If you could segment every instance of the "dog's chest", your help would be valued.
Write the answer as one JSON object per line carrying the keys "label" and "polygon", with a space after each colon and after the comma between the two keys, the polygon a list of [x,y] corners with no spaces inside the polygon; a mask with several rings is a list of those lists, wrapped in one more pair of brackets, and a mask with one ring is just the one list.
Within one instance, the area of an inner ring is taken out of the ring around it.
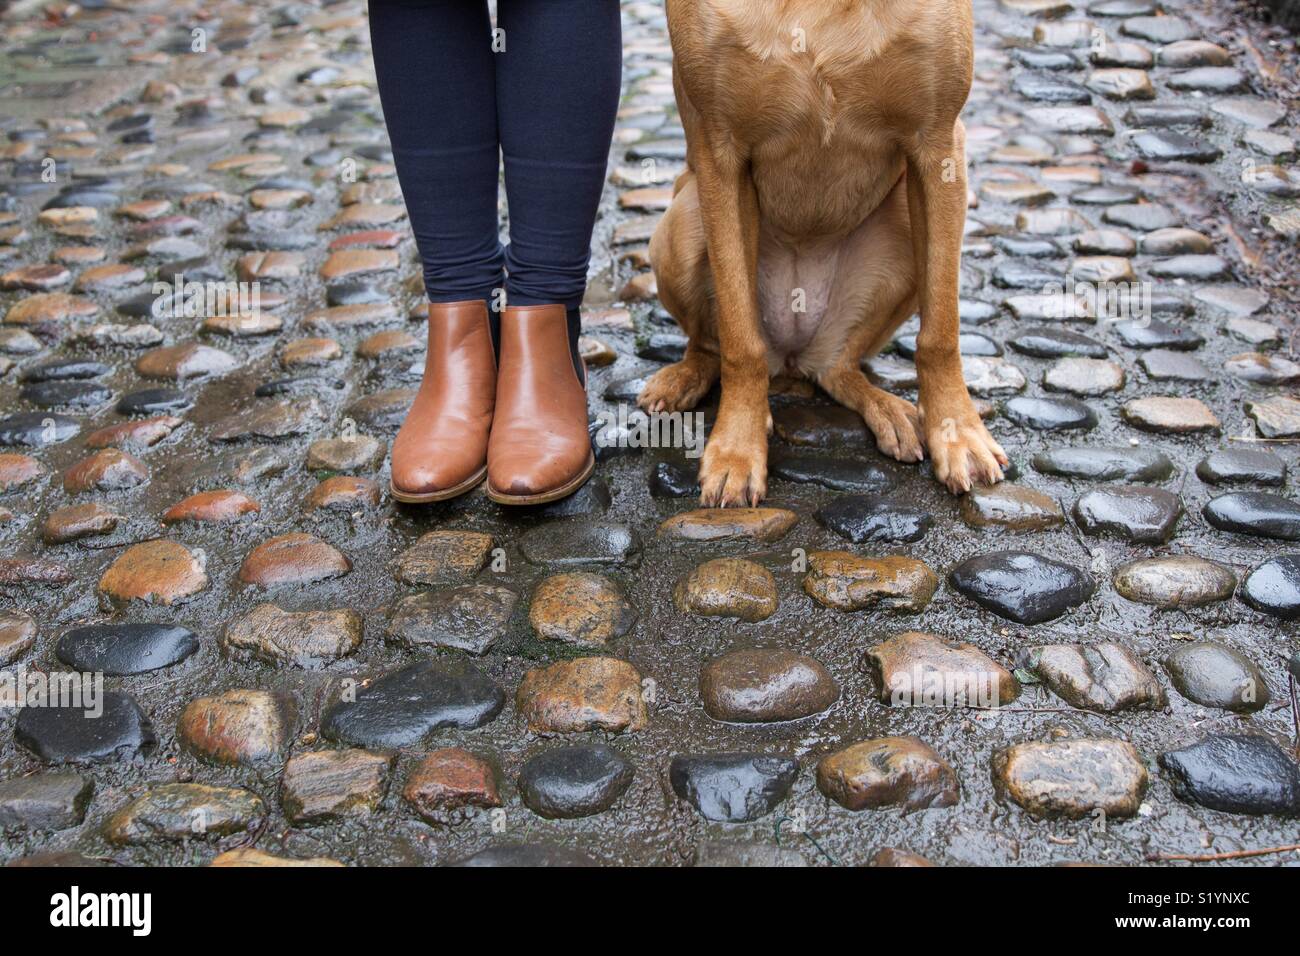
{"label": "dog's chest", "polygon": [[904,160],[895,119],[899,112],[892,101],[898,94],[885,83],[874,59],[847,57],[830,62],[792,51],[765,64],[766,98],[756,106],[757,121],[749,124],[751,170],[765,220],[792,239],[844,234],[858,226],[883,200],[900,175]]}
{"label": "dog's chest", "polygon": [[890,101],[897,96],[896,91],[879,86],[881,60],[874,53],[850,49],[813,52],[797,47],[770,51],[755,71],[763,79],[755,91],[761,99],[743,112],[767,122],[778,121],[801,139],[815,129],[815,141],[823,146],[829,146],[872,118],[889,112]]}

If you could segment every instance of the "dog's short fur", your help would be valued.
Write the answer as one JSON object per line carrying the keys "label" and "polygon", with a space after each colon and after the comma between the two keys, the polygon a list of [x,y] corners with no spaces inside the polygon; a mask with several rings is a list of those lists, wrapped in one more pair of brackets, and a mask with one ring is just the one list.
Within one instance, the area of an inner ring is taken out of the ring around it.
{"label": "dog's short fur", "polygon": [[[685,358],[653,375],[637,401],[648,411],[692,409],[721,376],[722,402],[701,465],[702,500],[707,505],[756,504],[766,493],[769,378],[779,372],[801,373],[864,418],[883,452],[903,461],[919,461],[928,451],[936,477],[956,493],[969,489],[973,481],[997,482],[1008,459],[981,422],[965,388],[958,348],[958,275],[967,193],[963,128],[958,118],[972,83],[973,38],[970,0],[667,0],[675,91],[688,146],[688,168],[676,181],[673,201],[653,237],[650,253],[661,300],[690,337]],[[881,348],[918,305],[922,316],[916,357],[920,409],[872,385],[861,371],[861,361]]]}

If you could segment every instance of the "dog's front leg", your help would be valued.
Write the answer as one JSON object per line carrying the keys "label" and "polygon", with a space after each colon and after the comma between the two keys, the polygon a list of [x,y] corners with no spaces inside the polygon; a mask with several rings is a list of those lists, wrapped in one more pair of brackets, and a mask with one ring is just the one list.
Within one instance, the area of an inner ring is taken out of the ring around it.
{"label": "dog's front leg", "polygon": [[705,141],[693,153],[708,255],[714,282],[720,359],[721,400],[718,414],[703,456],[700,469],[701,499],[705,506],[757,504],[766,494],[767,436],[771,421],[767,395],[769,380],[765,341],[759,322],[756,286],[758,238],[758,204],[746,157],[737,154],[730,144],[723,146]]}
{"label": "dog's front leg", "polygon": [[916,358],[919,387],[919,403],[925,440],[936,478],[956,494],[968,491],[974,482],[997,483],[1009,459],[981,422],[965,385],[959,349],[958,291],[961,247],[967,194],[963,134],[960,124],[920,135],[908,155],[907,187],[921,318]]}

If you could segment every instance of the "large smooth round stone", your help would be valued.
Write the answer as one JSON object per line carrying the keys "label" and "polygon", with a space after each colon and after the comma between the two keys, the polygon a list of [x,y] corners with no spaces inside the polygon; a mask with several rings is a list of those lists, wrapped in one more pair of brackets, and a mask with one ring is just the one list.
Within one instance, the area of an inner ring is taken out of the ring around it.
{"label": "large smooth round stone", "polygon": [[1209,524],[1220,530],[1261,537],[1285,540],[1300,540],[1300,503],[1272,494],[1260,492],[1235,492],[1217,496],[1204,506],[1203,513]]}
{"label": "large smooth round stone", "polygon": [[1227,449],[1214,452],[1198,463],[1195,474],[1204,482],[1215,485],[1252,484],[1281,487],[1285,482],[1286,464],[1273,452],[1243,449]]}
{"label": "large smooth round stone", "polygon": [[1300,619],[1300,554],[1290,553],[1280,555],[1258,566],[1244,580],[1239,592],[1240,599],[1256,610],[1287,620]]}
{"label": "large smooth round stone", "polygon": [[773,427],[777,437],[788,444],[809,447],[862,447],[871,437],[863,419],[857,412],[839,405],[819,406],[795,405],[783,405],[772,412]]}
{"label": "large smooth round stone", "polygon": [[887,612],[920,613],[930,603],[939,584],[938,576],[922,561],[900,556],[886,556],[879,558],[865,558],[843,551],[813,551],[808,553],[808,572],[803,581],[803,590],[821,605],[843,611],[857,611],[874,607]]}
{"label": "large smooth round stone", "polygon": [[988,610],[1022,624],[1036,624],[1055,619],[1074,607],[1087,601],[1096,585],[1088,573],[1071,565],[1029,552],[1006,551],[972,557],[958,566],[949,574],[949,582],[955,589]]}
{"label": "large smooth round stone", "polygon": [[1166,659],[1166,667],[1175,686],[1184,697],[1201,705],[1244,713],[1260,710],[1269,702],[1270,696],[1265,679],[1254,663],[1235,650],[1224,645],[1208,641],[1199,641],[1178,646]]}
{"label": "large smooth round stone", "polygon": [[55,652],[60,660],[79,671],[100,672],[110,676],[122,676],[146,673],[179,663],[198,650],[199,641],[193,632],[181,626],[147,623],[93,625],[69,630],[58,641]]}
{"label": "large smooth round stone", "polygon": [[915,737],[886,737],[862,741],[823,758],[817,766],[816,775],[818,790],[851,811],[899,806],[904,813],[920,809],[948,807],[958,803],[959,787],[956,773],[948,763],[926,743]]}
{"label": "large smooth round stone", "polygon": [[58,830],[81,825],[96,788],[93,781],[76,773],[68,772],[46,772],[12,777],[0,782],[0,829]]}
{"label": "large smooth round stone", "polygon": [[936,635],[918,631],[907,631],[867,648],[866,659],[879,676],[876,691],[881,702],[895,707],[914,706],[966,706],[988,708],[1013,702],[1021,694],[1021,685],[1015,676],[974,645],[967,643],[953,643]]}
{"label": "large smooth round stone", "polygon": [[1095,410],[1079,400],[1066,398],[1054,399],[1019,396],[1007,401],[1003,406],[1003,414],[1014,423],[1022,426],[1044,431],[1089,430],[1097,426],[1099,420]]}
{"label": "large smooth round stone", "polygon": [[1271,740],[1262,736],[1215,734],[1191,746],[1159,755],[1159,764],[1168,777],[1173,792],[1180,799],[1225,812],[1256,815],[1300,813],[1300,771],[1293,759]]}
{"label": "large smooth round stone", "polygon": [[1197,607],[1229,599],[1237,585],[1234,571],[1223,565],[1192,555],[1173,555],[1137,560],[1123,565],[1116,570],[1113,582],[1116,591],[1129,600],[1162,608]]}
{"label": "large smooth round stone", "polygon": [[535,634],[543,640],[554,640],[579,645],[599,647],[629,632],[637,619],[637,611],[627,599],[621,586],[609,578],[588,572],[568,572],[546,578],[535,587],[529,611],[529,622]]}
{"label": "large smooth round stone", "polygon": [[1037,472],[1063,477],[1105,481],[1153,482],[1166,480],[1174,473],[1174,464],[1162,451],[1147,448],[1105,447],[1091,448],[1082,447],[1056,449],[1036,454],[1030,462]]}
{"label": "large smooth round stone", "polygon": [[615,750],[601,745],[584,745],[553,749],[530,758],[522,767],[518,781],[521,798],[528,807],[540,816],[550,819],[571,819],[593,815],[608,809],[629,787],[635,774],[635,767]]}
{"label": "large smooth round stone", "polygon": [[1004,481],[992,486],[977,485],[961,498],[960,510],[963,520],[973,527],[1001,527],[1019,531],[1038,531],[1063,524],[1064,518],[1060,505],[1051,497],[1034,489]]}
{"label": "large smooth round stone", "polygon": [[51,381],[27,385],[21,389],[20,398],[40,408],[54,408],[58,407],[71,409],[90,408],[105,404],[113,398],[111,390],[97,383],[80,381]]}
{"label": "large smooth round stone", "polygon": [[1076,523],[1081,530],[1089,534],[1109,534],[1137,543],[1156,544],[1165,543],[1173,536],[1177,522],[1183,511],[1181,498],[1165,489],[1136,486],[1112,486],[1087,492],[1076,501],[1073,512]]}
{"label": "large smooth round stone", "polygon": [[855,543],[874,542],[916,542],[924,537],[933,524],[933,517],[927,512],[897,500],[874,495],[844,495],[835,499],[817,511],[815,516],[822,524],[839,535]]}
{"label": "large smooth round stone", "polygon": [[239,581],[265,588],[281,585],[310,584],[346,574],[352,569],[350,560],[330,544],[312,535],[303,533],[291,533],[277,536],[263,542],[250,551],[240,566]]}
{"label": "large smooth round stone", "polygon": [[1046,327],[1035,327],[1026,330],[1007,343],[1014,351],[1038,358],[1058,358],[1076,356],[1097,359],[1105,359],[1108,355],[1107,348],[1093,339],[1078,333]]}
{"label": "large smooth round stone", "polygon": [[1149,784],[1148,772],[1140,754],[1130,742],[1116,739],[1071,739],[1046,742],[1035,741],[1016,744],[994,753],[992,763],[994,786],[998,794],[1015,802],[1035,817],[1078,819],[1090,817],[1099,809],[1109,818],[1129,817],[1137,813]]}
{"label": "large smooth round stone", "polygon": [[855,459],[840,459],[816,454],[774,453],[769,460],[769,472],[772,477],[799,483],[814,483],[837,491],[854,492],[880,492],[888,490],[894,483],[890,475],[883,467],[871,462]]}
{"label": "large smooth round stone", "polygon": [[1158,320],[1147,319],[1121,322],[1115,324],[1114,331],[1124,344],[1135,349],[1165,349],[1173,351],[1194,351],[1204,343],[1204,339],[1197,333],[1181,325],[1174,325]]}
{"label": "large smooth round stone", "polygon": [[430,590],[404,597],[394,605],[387,632],[391,639],[410,649],[446,647],[458,649],[474,655],[485,654],[504,634],[518,599],[514,592],[506,588],[489,585],[469,584],[438,590]]}
{"label": "large smooth round stone", "polygon": [[602,731],[610,733],[636,732],[644,729],[648,721],[648,710],[644,699],[641,674],[629,663],[612,657],[592,656],[559,661],[527,670],[517,689],[515,701],[517,715],[525,721],[528,731],[544,735]]}
{"label": "large smooth round stone", "polygon": [[254,829],[258,821],[265,816],[266,808],[262,799],[247,789],[218,787],[193,783],[171,782],[155,787],[114,813],[103,825],[103,834],[109,843],[120,846],[152,844],[163,841],[178,841],[198,837],[220,837]]}
{"label": "large smooth round stone", "polygon": [[326,738],[355,746],[387,748],[402,747],[420,740],[436,730],[447,727],[476,728],[495,719],[505,704],[505,695],[501,688],[472,665],[437,664],[429,661],[421,661],[384,675],[367,688],[356,690],[355,701],[341,700],[327,710],[321,720],[321,731]]}
{"label": "large smooth round stone", "polygon": [[157,737],[149,720],[132,697],[122,691],[104,691],[100,701],[90,701],[83,697],[82,706],[27,706],[20,709],[14,730],[14,741],[50,764],[106,762],[131,759],[157,744]]}
{"label": "large smooth round stone", "polygon": [[76,420],[65,416],[47,413],[20,413],[0,420],[0,446],[32,446],[37,447],[64,442],[76,435],[80,428]]}
{"label": "large smooth round stone", "polygon": [[123,396],[115,406],[119,414],[132,416],[151,415],[183,411],[193,405],[193,400],[185,393],[175,389],[162,387],[139,390]]}
{"label": "large smooth round stone", "polygon": [[705,711],[716,720],[747,723],[796,720],[826,710],[839,698],[839,688],[827,668],[814,659],[783,648],[755,648],[734,651],[711,661],[702,668],[700,676],[700,692]]}
{"label": "large smooth round stone", "polygon": [[799,763],[789,758],[753,753],[676,756],[669,765],[669,781],[676,795],[691,803],[702,816],[713,821],[739,823],[757,819],[770,813],[788,795],[799,772]]}
{"label": "large smooth round stone", "polygon": [[132,545],[117,556],[101,577],[98,588],[103,604],[124,606],[136,601],[150,604],[170,606],[181,602],[208,587],[209,579],[199,558],[186,547],[171,539],[159,538]]}
{"label": "large smooth round stone", "polygon": [[1129,646],[1116,642],[1083,645],[1075,644],[1040,645],[1024,649],[1019,656],[1021,666],[1033,672],[1058,696],[1074,707],[1102,712],[1113,712],[1132,709],[1163,710],[1167,701],[1163,688],[1139,656]]}
{"label": "large smooth round stone", "polygon": [[1206,404],[1199,399],[1188,397],[1150,396],[1129,401],[1121,409],[1121,415],[1126,422],[1141,430],[1163,434],[1190,434],[1204,432],[1217,432],[1221,426],[1220,421]]}

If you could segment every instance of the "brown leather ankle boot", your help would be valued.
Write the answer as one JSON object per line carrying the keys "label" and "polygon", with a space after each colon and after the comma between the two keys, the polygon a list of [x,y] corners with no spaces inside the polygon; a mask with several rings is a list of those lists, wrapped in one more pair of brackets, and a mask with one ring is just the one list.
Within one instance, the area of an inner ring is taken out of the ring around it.
{"label": "brown leather ankle boot", "polygon": [[497,381],[496,410],[488,447],[488,496],[496,502],[509,505],[539,504],[563,498],[579,488],[595,468],[589,433],[585,384],[577,375],[569,347],[566,307],[558,305],[507,307],[502,314],[500,368]]}
{"label": "brown leather ankle boot", "polygon": [[399,501],[411,503],[439,502],[462,494],[477,486],[486,474],[488,439],[493,417],[496,389],[496,363],[485,301],[475,300],[428,305],[428,348],[421,386],[394,442],[391,459],[391,494]]}

